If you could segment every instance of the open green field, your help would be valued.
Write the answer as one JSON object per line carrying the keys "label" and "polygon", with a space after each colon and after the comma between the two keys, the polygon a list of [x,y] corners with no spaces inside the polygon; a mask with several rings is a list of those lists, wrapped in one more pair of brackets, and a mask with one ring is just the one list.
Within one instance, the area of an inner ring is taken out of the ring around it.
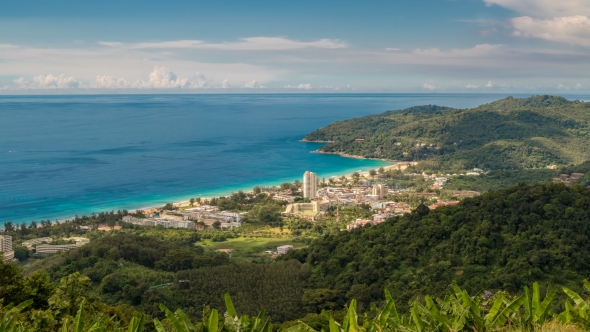
{"label": "open green field", "polygon": [[277,246],[286,245],[293,245],[295,249],[306,246],[307,244],[299,240],[292,238],[281,238],[259,237],[241,237],[219,242],[214,242],[210,240],[205,240],[198,243],[205,248],[206,252],[212,252],[219,249],[233,249],[232,258],[255,258],[269,256],[263,251],[276,251]]}

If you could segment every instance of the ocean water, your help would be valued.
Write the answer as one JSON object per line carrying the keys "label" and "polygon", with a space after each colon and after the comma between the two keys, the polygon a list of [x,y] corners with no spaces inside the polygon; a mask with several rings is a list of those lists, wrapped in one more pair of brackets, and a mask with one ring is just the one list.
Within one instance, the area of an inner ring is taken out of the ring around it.
{"label": "ocean water", "polygon": [[116,209],[132,209],[185,200],[191,197],[210,197],[260,185],[276,184],[301,178],[305,170],[315,171],[321,177],[346,174],[358,170],[364,171],[385,165],[379,161],[353,159],[312,153],[320,144],[299,142],[307,133],[335,121],[417,105],[434,104],[455,107],[472,107],[501,98],[506,95],[476,94],[271,94],[267,95],[132,95],[0,96],[0,226],[7,221],[19,222],[46,219],[52,220]]}

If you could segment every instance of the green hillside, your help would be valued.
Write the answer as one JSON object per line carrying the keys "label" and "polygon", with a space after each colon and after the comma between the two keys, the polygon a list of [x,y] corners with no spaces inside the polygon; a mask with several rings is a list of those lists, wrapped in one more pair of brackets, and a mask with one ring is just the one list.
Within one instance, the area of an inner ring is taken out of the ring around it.
{"label": "green hillside", "polygon": [[521,99],[510,97],[471,109],[457,109],[428,105],[336,122],[309,134],[304,139],[308,141],[330,141],[319,150],[328,153],[342,153],[371,158],[382,158],[406,161],[428,161],[431,168],[462,169],[476,167],[490,169],[540,168],[553,164],[563,165],[578,164],[590,159],[590,104],[554,96],[545,95]]}
{"label": "green hillside", "polygon": [[310,310],[318,311],[340,306],[355,297],[364,308],[383,298],[382,291],[386,287],[399,301],[400,307],[404,307],[410,299],[428,294],[442,297],[450,285],[457,284],[471,292],[504,290],[516,292],[527,284],[538,281],[546,285],[576,287],[575,282],[590,276],[589,254],[590,220],[590,190],[579,186],[567,187],[561,184],[542,184],[531,186],[521,184],[511,188],[488,192],[481,196],[464,200],[458,205],[439,208],[431,211],[423,205],[411,214],[393,218],[382,224],[329,235],[316,240],[307,249],[290,252],[280,259],[296,259],[308,265],[311,271],[304,299]]}

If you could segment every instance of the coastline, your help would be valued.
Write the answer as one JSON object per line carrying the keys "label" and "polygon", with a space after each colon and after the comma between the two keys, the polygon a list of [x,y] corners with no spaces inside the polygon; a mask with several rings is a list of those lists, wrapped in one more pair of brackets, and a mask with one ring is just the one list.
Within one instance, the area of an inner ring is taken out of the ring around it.
{"label": "coastline", "polygon": [[[254,186],[268,187],[273,186],[279,186],[284,182],[292,182],[295,177],[290,177],[268,180],[254,181],[223,188],[213,188],[205,190],[200,194],[184,194],[172,196],[168,199],[164,198],[158,198],[151,201],[138,202],[127,204],[123,203],[110,206],[101,206],[89,212],[75,212],[70,214],[70,216],[60,216],[49,218],[57,221],[62,222],[73,219],[75,215],[79,216],[102,212],[122,210],[124,209],[129,211],[146,210],[162,207],[165,203],[171,203],[175,205],[184,204],[188,205],[190,197],[205,199],[209,199],[215,197],[226,197],[240,190],[246,192],[250,192]],[[365,158],[357,156],[341,155],[339,157],[362,160],[368,160],[381,163],[376,165],[370,165],[356,166],[355,169],[351,168],[338,171],[328,171],[324,172],[320,169],[309,168],[317,174],[319,178],[328,178],[336,176],[339,177],[343,176],[350,178],[353,173],[361,171],[361,175],[367,176],[370,169],[378,169],[380,166],[387,170],[392,168],[399,164],[399,162],[390,160]],[[50,219],[48,218],[31,218],[25,221],[28,225],[32,220],[45,219]],[[300,169],[300,176],[307,169]],[[4,221],[0,221],[0,228],[3,228]],[[310,151],[310,153],[316,153],[316,151]],[[23,222],[17,221],[19,223]]]}
{"label": "coastline", "polygon": [[[398,160],[394,160],[383,158],[370,158],[354,155],[352,155],[340,152],[326,152],[318,150],[317,150],[310,152],[313,153],[323,154],[330,155],[338,155],[347,158],[359,159],[364,160],[373,160],[386,162],[391,163],[405,163],[403,162]],[[411,163],[416,163],[414,162],[408,162]]]}
{"label": "coastline", "polygon": [[[383,162],[389,164],[380,166],[384,168],[387,171],[394,168],[405,169],[408,162],[403,162],[385,159],[369,158],[344,154],[332,153],[323,153],[328,154],[338,155],[344,158],[348,158],[364,160],[370,160]],[[343,176],[349,179],[352,179],[352,174],[359,172],[363,176],[368,176],[370,171],[356,170],[353,171],[349,170],[343,173],[333,174],[323,174],[317,171],[318,179],[321,177],[327,178],[334,177],[341,177]],[[204,196],[199,195],[194,197],[199,197],[202,199],[210,199],[214,197],[228,197],[237,191],[230,191],[220,195]],[[271,183],[257,184],[257,185],[262,187],[279,186],[283,182],[288,182],[289,180],[272,182]],[[182,207],[189,204],[189,199],[182,199],[184,200],[171,203],[175,206]],[[152,209],[161,207],[161,204],[156,206],[150,206],[129,211]],[[253,186],[241,189],[237,189],[246,192],[251,192],[253,187]],[[312,151],[309,153],[320,153],[322,152]]]}

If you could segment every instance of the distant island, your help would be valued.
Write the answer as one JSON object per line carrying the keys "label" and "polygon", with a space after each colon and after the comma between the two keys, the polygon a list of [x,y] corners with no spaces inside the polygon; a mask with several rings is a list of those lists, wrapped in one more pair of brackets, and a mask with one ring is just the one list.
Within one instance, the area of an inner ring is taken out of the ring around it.
{"label": "distant island", "polygon": [[308,134],[303,141],[328,142],[318,152],[403,161],[419,161],[429,169],[459,170],[478,167],[486,170],[544,168],[548,166],[578,164],[590,159],[590,150],[588,143],[590,136],[590,103],[568,100],[563,97],[544,95],[527,98],[506,98],[471,109],[457,109],[432,105],[420,106],[336,122]]}

